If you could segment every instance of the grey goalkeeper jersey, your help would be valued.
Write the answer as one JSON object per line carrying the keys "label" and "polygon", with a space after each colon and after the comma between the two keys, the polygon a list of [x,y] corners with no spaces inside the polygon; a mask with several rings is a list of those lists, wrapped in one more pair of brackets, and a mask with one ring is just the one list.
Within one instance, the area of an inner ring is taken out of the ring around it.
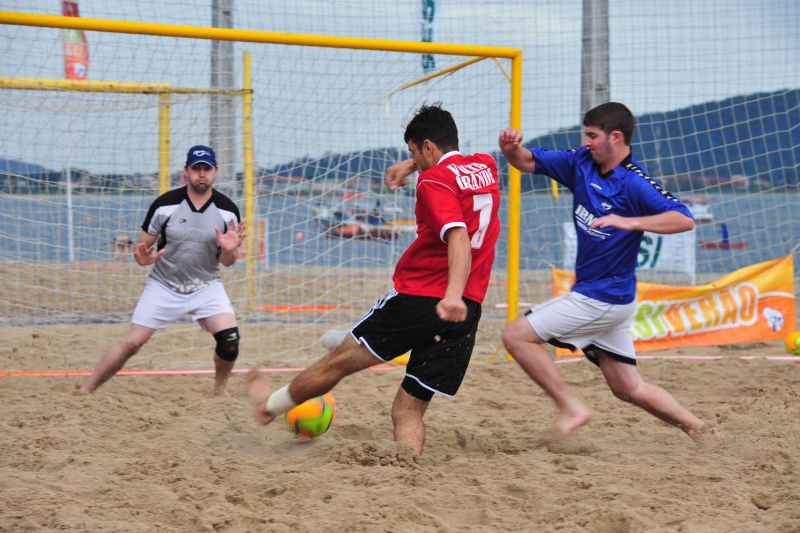
{"label": "grey goalkeeper jersey", "polygon": [[226,233],[232,222],[237,226],[240,222],[240,214],[238,208],[230,198],[212,188],[212,197],[202,208],[196,209],[188,197],[187,186],[167,192],[157,198],[150,207],[141,229],[150,234],[159,236],[157,250],[166,248],[166,252],[155,263],[149,276],[177,293],[191,293],[201,289],[219,280],[219,256],[221,252],[216,235],[215,228],[219,228],[222,233]]}

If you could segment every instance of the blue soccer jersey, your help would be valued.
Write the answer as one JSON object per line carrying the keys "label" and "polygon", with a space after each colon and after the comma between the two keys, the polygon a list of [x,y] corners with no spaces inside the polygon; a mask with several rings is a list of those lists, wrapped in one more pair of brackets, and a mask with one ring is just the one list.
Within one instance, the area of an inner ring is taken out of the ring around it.
{"label": "blue soccer jersey", "polygon": [[569,188],[573,195],[573,219],[577,234],[576,283],[571,290],[600,301],[615,304],[628,304],[636,299],[636,285],[635,270],[643,231],[628,232],[612,227],[594,230],[590,228],[595,219],[610,214],[626,217],[643,217],[674,210],[692,218],[690,210],[674,196],[646,174],[644,168],[630,156],[608,173],[602,174],[587,148],[577,150],[549,151],[542,148],[531,149],[535,162],[535,173],[549,176]]}

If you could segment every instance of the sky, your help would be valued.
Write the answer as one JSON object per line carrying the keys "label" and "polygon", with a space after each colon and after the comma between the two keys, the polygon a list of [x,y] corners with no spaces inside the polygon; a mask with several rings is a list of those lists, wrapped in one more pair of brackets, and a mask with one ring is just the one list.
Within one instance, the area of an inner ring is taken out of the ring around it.
{"label": "sky", "polygon": [[[241,52],[252,51],[257,166],[266,167],[302,157],[388,146],[403,147],[402,128],[417,105],[439,99],[457,118],[465,151],[494,150],[498,131],[508,123],[509,84],[496,64],[487,60],[450,76],[393,94],[393,88],[422,76],[420,56],[415,55],[235,43],[237,84],[241,78]],[[611,100],[624,102],[637,115],[680,108],[737,95],[800,87],[800,3],[795,0],[652,0],[609,0]],[[435,41],[523,48],[523,133],[527,139],[579,123],[582,1],[438,0]],[[75,166],[95,172],[154,172],[157,167],[157,107],[152,97],[135,96],[58,94],[0,90],[4,142],[0,157],[27,160],[52,168]],[[413,0],[356,1],[352,0],[234,0],[234,26],[239,29],[419,41],[421,2]],[[208,87],[210,78],[209,42],[89,32],[90,79],[166,83],[186,87]],[[7,77],[62,78],[64,66],[59,30],[0,25],[0,75]],[[82,17],[185,25],[210,26],[211,2],[135,0],[123,1],[78,0]],[[179,168],[187,147],[207,140],[208,102],[204,97],[175,98],[172,113],[172,167]],[[0,0],[0,11],[60,15],[59,0]],[[468,58],[436,56],[439,69]]]}

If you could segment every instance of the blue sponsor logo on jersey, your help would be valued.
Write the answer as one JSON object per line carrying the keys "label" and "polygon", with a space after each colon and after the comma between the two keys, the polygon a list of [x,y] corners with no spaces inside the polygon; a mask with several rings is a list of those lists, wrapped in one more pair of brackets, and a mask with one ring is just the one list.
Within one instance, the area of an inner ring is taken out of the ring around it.
{"label": "blue sponsor logo on jersey", "polygon": [[594,237],[597,237],[604,240],[609,234],[597,230],[591,229],[591,225],[597,220],[596,216],[592,214],[585,208],[582,205],[578,204],[575,210],[575,215],[576,225],[587,233]]}

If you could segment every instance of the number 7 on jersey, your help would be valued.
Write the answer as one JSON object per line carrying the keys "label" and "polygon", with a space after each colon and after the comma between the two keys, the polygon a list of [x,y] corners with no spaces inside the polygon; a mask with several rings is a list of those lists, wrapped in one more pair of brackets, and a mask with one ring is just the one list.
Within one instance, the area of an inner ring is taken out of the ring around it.
{"label": "number 7 on jersey", "polygon": [[479,226],[477,230],[470,239],[472,249],[478,249],[482,247],[485,234],[490,222],[492,212],[493,200],[491,194],[481,194],[473,196],[473,211],[480,212],[479,217]]}

